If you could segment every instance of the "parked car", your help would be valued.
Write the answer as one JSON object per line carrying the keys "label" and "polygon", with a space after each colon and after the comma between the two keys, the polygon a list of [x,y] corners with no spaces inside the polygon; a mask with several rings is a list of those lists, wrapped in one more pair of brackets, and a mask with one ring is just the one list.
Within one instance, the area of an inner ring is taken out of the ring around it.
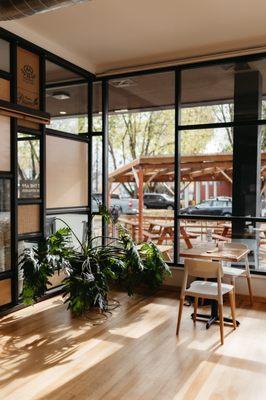
{"label": "parked car", "polygon": [[230,216],[232,215],[232,199],[229,197],[218,197],[216,198],[207,200],[194,206],[184,208],[180,210],[180,214],[204,215]]}
{"label": "parked car", "polygon": [[168,209],[173,210],[174,208],[174,197],[166,194],[154,193],[144,193],[144,206],[145,208],[156,209]]}
{"label": "parked car", "polygon": [[[138,199],[134,199],[125,197],[121,197],[121,196],[117,194],[113,194],[111,195],[110,208],[114,207],[120,211],[120,213],[127,214],[136,214],[138,209]],[[98,211],[98,203],[102,203],[102,194],[98,193],[94,193],[92,196],[93,200],[92,201],[92,211],[94,212]]]}

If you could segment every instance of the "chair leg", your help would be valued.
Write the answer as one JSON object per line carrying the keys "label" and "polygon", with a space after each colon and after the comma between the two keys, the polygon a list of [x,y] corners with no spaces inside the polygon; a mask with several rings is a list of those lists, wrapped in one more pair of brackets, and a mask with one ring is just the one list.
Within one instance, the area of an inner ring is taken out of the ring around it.
{"label": "chair leg", "polygon": [[249,293],[250,299],[250,304],[253,305],[253,296],[252,287],[251,280],[250,276],[247,276],[247,280]]}
{"label": "chair leg", "polygon": [[196,323],[197,312],[198,306],[198,297],[195,297],[194,300],[194,309],[193,318],[193,322]]}
{"label": "chair leg", "polygon": [[[203,297],[201,300],[201,306],[203,307],[205,304],[205,300]],[[204,281],[207,282],[207,278],[204,278]]]}
{"label": "chair leg", "polygon": [[235,287],[235,278],[233,277],[231,277],[231,285],[232,285],[234,289],[233,288],[234,298],[234,304],[236,304],[236,297],[235,292],[236,294]]}
{"label": "chair leg", "polygon": [[233,322],[233,326],[235,330],[237,326],[236,324],[235,311],[235,300],[234,291],[233,289],[230,293],[229,291],[229,298],[231,310],[231,314]]}
{"label": "chair leg", "polygon": [[224,342],[224,329],[223,312],[223,304],[219,304],[219,315],[220,329],[221,343],[223,346]]}
{"label": "chair leg", "polygon": [[179,310],[178,315],[177,327],[176,331],[176,335],[180,334],[179,333],[181,321],[183,308],[184,302],[184,298],[180,298]]}

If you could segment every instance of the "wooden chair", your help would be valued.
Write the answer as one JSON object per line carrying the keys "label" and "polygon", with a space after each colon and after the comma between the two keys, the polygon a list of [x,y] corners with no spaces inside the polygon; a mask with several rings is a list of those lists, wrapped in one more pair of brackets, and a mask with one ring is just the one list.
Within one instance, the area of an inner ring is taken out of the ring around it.
{"label": "wooden chair", "polygon": [[[253,295],[251,282],[250,271],[249,267],[248,254],[245,257],[245,270],[231,267],[224,266],[223,269],[224,277],[229,278],[230,278],[231,282],[231,283],[235,288],[235,279],[239,277],[246,277],[247,281],[251,305],[253,305]],[[223,249],[229,249],[227,250],[234,249],[238,249],[249,250],[248,246],[246,244],[240,243],[230,242],[232,243],[226,243],[223,245]]]}
{"label": "wooden chair", "polygon": [[[196,320],[197,308],[199,298],[214,300],[218,301],[219,316],[220,328],[221,344],[224,344],[224,335],[223,304],[223,297],[227,292],[229,295],[231,311],[234,329],[236,329],[235,311],[234,292],[234,286],[232,285],[222,283],[221,280],[223,273],[222,266],[220,262],[198,260],[189,259],[185,259],[184,277],[181,291],[180,300],[176,333],[178,336],[179,332],[185,296],[190,296],[195,298],[193,320],[195,324]],[[217,279],[217,282],[201,281],[196,280],[192,282],[189,288],[187,288],[187,282],[189,276],[207,279]]]}

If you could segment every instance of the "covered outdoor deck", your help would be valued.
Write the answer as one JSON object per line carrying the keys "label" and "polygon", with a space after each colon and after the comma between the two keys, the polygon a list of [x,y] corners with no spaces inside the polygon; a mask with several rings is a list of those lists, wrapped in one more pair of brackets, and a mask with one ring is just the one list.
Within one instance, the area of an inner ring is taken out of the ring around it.
{"label": "covered outdoor deck", "polygon": [[[109,174],[109,197],[122,184],[128,183],[135,184],[136,194],[139,201],[137,215],[121,215],[118,221],[129,230],[136,241],[153,241],[158,245],[162,247],[165,257],[168,261],[172,259],[174,234],[174,211],[163,209],[145,209],[143,197],[145,186],[151,183],[161,183],[169,194],[174,194],[173,187],[176,173],[174,156],[166,155],[162,156],[141,157],[117,169]],[[182,156],[180,162],[180,194],[190,185],[199,182],[226,182],[231,189],[233,168],[232,153],[214,154]],[[231,221],[216,221],[200,220],[198,216],[195,220],[187,219],[185,214],[183,219],[179,219],[179,242],[180,250],[199,246],[210,240],[216,242],[231,242]],[[255,226],[259,233],[259,239],[258,252],[261,263],[263,269],[266,261],[266,224],[262,223]],[[266,152],[261,152],[261,196],[265,194],[266,160]]]}

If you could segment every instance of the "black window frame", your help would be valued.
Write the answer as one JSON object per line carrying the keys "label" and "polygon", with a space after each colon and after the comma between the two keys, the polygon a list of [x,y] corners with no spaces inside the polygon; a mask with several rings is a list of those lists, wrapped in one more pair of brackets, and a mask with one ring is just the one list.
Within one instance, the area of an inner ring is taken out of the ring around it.
{"label": "black window frame", "polygon": [[[179,242],[178,238],[179,224],[181,219],[196,220],[206,220],[232,222],[233,224],[237,222],[249,222],[254,225],[260,222],[266,222],[266,218],[260,217],[254,217],[238,216],[232,215],[231,217],[207,215],[197,216],[180,214],[180,197],[179,193],[180,181],[180,172],[179,168],[180,160],[180,136],[183,130],[202,130],[207,129],[231,127],[232,129],[243,125],[248,126],[261,126],[266,125],[266,118],[262,119],[251,119],[244,122],[234,119],[230,122],[217,123],[182,125],[180,122],[181,100],[181,72],[184,70],[230,63],[235,63],[253,61],[264,59],[266,60],[266,53],[259,53],[257,54],[233,57],[229,57],[222,59],[190,63],[182,65],[145,70],[140,70],[136,72],[130,72],[112,75],[107,75],[102,79],[102,83],[105,88],[103,91],[103,113],[102,117],[105,122],[103,126],[104,134],[106,138],[104,142],[108,143],[108,104],[109,100],[108,95],[108,82],[112,79],[128,78],[140,75],[153,74],[172,71],[175,71],[175,195],[174,224],[174,255],[173,262],[169,262],[170,267],[184,267],[179,261]],[[107,183],[108,156],[104,148],[105,157],[103,160]],[[266,275],[266,271],[252,270],[251,274]],[[233,166],[236,160],[233,157]],[[106,199],[103,199],[104,204],[106,204]]]}

